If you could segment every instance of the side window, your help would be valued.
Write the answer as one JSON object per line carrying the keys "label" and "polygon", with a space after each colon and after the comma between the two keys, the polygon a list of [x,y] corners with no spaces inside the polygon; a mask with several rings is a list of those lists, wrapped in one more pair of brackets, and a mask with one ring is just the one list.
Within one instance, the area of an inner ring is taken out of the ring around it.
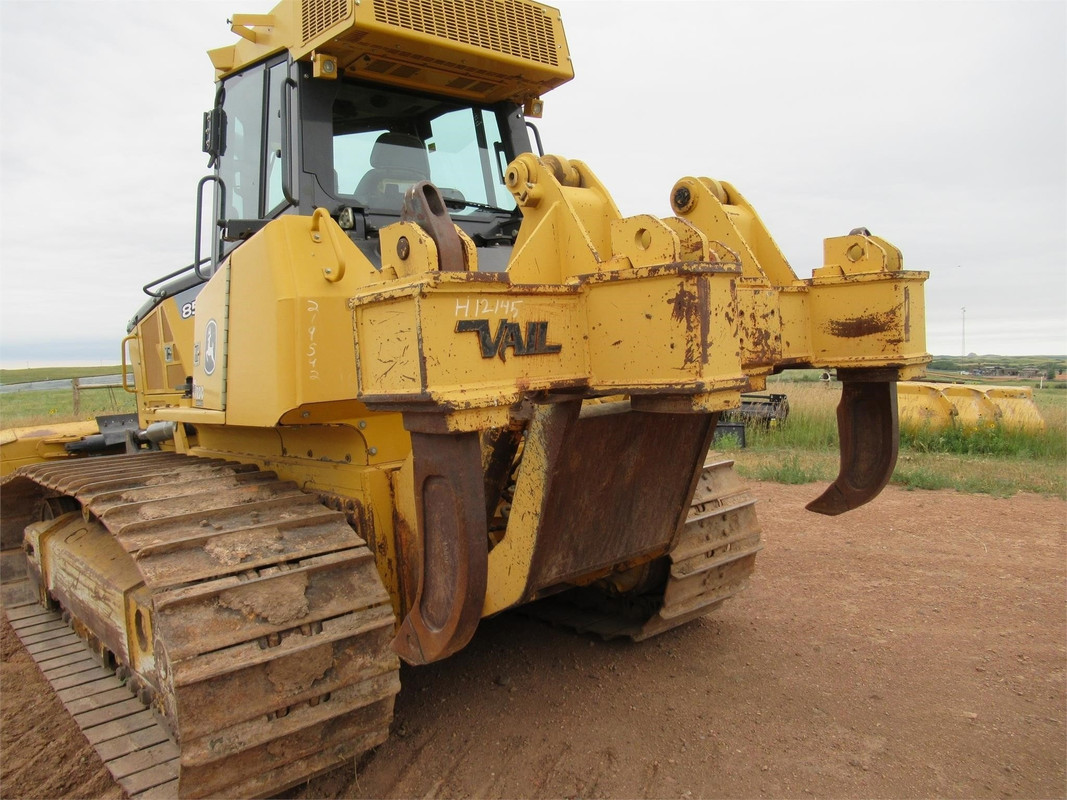
{"label": "side window", "polygon": [[263,111],[263,69],[256,69],[226,80],[224,106],[226,117],[225,151],[219,163],[219,172],[226,185],[226,208],[224,214],[227,219],[247,219],[259,217],[261,148]]}
{"label": "side window", "polygon": [[489,204],[511,208],[515,206],[514,197],[506,187],[504,179],[508,162],[503,134],[501,132],[498,119],[494,112],[484,109],[480,109],[481,125],[487,140],[486,144],[491,164],[489,168],[492,176],[487,190],[490,196]]}
{"label": "side window", "polygon": [[265,170],[266,174],[266,199],[265,210],[268,214],[278,208],[285,200],[282,187],[282,174],[283,170],[281,144],[282,119],[281,110],[282,89],[287,75],[287,63],[283,61],[270,68],[267,91],[267,146]]}

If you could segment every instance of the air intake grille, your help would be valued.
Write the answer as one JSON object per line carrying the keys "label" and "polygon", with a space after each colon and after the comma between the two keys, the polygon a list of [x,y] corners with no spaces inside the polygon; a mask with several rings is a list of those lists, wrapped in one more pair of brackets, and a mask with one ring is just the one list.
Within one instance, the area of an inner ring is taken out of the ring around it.
{"label": "air intake grille", "polygon": [[376,21],[382,23],[548,65],[558,66],[558,57],[552,20],[540,6],[520,0],[376,0],[374,4]]}
{"label": "air intake grille", "polygon": [[306,44],[332,26],[348,17],[349,13],[349,0],[301,0],[301,22],[302,44]]}

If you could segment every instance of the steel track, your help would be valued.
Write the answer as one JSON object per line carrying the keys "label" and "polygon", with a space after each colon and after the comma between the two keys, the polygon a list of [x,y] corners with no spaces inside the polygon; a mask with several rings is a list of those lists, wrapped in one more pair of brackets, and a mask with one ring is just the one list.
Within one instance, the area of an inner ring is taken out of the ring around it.
{"label": "steel track", "polygon": [[665,582],[653,596],[611,595],[592,588],[574,590],[533,603],[523,609],[525,613],[555,625],[586,633],[593,633],[607,639],[624,637],[640,641],[708,614],[744,587],[754,568],[756,554],[762,549],[759,526],[755,512],[755,499],[732,467],[734,461],[710,459],[705,463],[680,536],[667,555],[668,570]]}
{"label": "steel track", "polygon": [[[173,454],[156,453],[29,466],[5,480],[4,491],[17,484],[21,497],[28,481],[44,496],[69,496],[81,503],[86,532],[108,532],[137,567],[150,594],[156,674],[151,678],[139,675],[115,653],[121,672],[149,703],[168,740],[138,747],[137,766],[173,770],[180,797],[261,796],[274,793],[355,757],[386,739],[398,682],[398,661],[390,648],[395,618],[370,551],[341,514],[323,507],[315,498],[253,466]],[[132,708],[115,691],[100,703]],[[154,793],[172,785],[165,781],[150,788]],[[76,629],[90,627],[87,620],[74,620]],[[92,742],[98,750],[114,736]],[[106,676],[111,692],[120,679]],[[146,713],[142,707],[120,719]],[[24,607],[14,615],[34,616]]]}

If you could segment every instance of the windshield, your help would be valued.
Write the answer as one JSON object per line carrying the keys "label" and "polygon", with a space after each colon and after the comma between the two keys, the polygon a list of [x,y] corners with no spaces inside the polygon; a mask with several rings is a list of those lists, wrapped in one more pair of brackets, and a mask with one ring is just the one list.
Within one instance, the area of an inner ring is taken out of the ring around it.
{"label": "windshield", "polygon": [[336,195],[353,198],[355,204],[371,210],[399,213],[406,190],[420,180],[430,180],[437,186],[454,216],[483,213],[489,208],[510,213],[516,205],[503,180],[507,160],[497,117],[492,111],[375,87],[346,85],[336,94],[333,110],[333,160]]}

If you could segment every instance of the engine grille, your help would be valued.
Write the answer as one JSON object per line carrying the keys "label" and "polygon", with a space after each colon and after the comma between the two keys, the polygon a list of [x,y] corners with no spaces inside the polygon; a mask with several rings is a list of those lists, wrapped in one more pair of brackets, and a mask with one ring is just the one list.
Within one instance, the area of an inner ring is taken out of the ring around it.
{"label": "engine grille", "polygon": [[301,28],[302,44],[305,45],[327,29],[348,17],[350,13],[349,0],[301,0]]}
{"label": "engine grille", "polygon": [[558,55],[552,21],[540,6],[520,0],[376,0],[374,6],[376,21],[382,23],[527,60],[558,67]]}

